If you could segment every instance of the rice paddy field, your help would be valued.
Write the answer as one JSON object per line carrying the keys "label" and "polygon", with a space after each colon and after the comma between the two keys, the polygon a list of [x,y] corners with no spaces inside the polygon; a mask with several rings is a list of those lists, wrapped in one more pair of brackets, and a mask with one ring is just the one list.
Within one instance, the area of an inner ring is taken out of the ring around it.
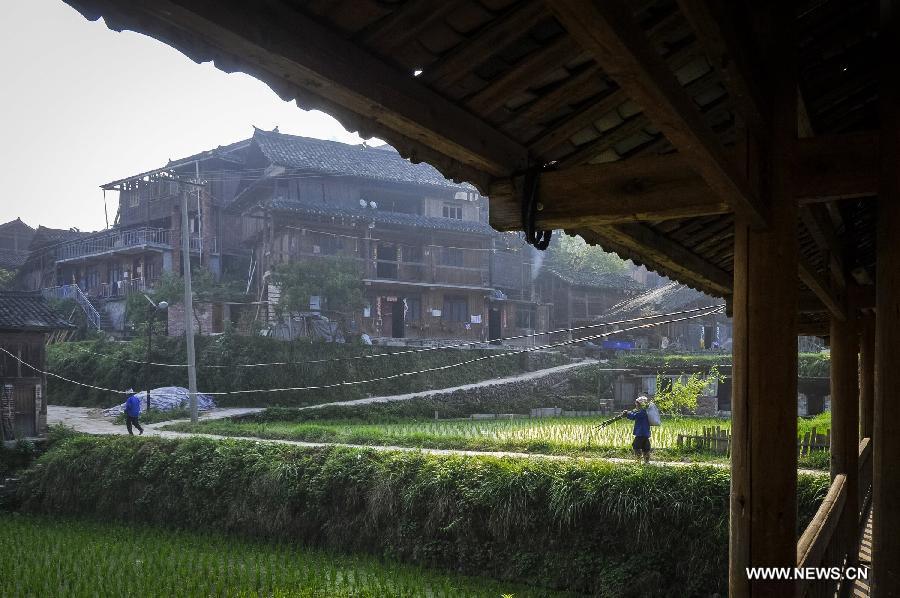
{"label": "rice paddy field", "polygon": [[102,596],[257,596],[317,598],[334,597],[374,598],[379,597],[439,597],[564,596],[543,589],[536,593],[522,586],[380,562],[371,558],[330,555],[326,553],[220,535],[164,530],[143,525],[123,525],[71,519],[56,519],[0,513],[0,597],[53,596],[85,597]]}
{"label": "rice paddy field", "polygon": [[[607,418],[587,417],[583,418],[525,418],[506,420],[475,420],[407,421],[384,423],[364,423],[344,421],[316,421],[312,422],[252,420],[216,420],[203,422],[196,426],[185,423],[174,424],[166,428],[179,431],[191,431],[222,435],[319,442],[448,449],[530,452],[534,453],[615,457],[631,457],[632,421],[622,420],[601,429],[595,427]],[[653,428],[651,440],[654,450],[654,459],[707,462],[728,462],[728,456],[690,448],[678,448],[678,435],[701,435],[704,427],[730,428],[731,421],[726,418],[665,418],[662,426]],[[798,423],[799,436],[816,425],[820,431],[829,428],[830,422],[827,415],[811,419],[800,419]],[[800,466],[820,469],[828,466],[827,453],[800,458]]]}

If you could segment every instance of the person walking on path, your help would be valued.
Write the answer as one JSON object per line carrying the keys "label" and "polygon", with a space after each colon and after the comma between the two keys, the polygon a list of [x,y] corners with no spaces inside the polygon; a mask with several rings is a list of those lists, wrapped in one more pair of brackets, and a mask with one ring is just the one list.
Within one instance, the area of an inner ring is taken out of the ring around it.
{"label": "person walking on path", "polygon": [[138,431],[141,436],[144,431],[139,422],[139,418],[141,410],[141,403],[140,399],[137,395],[133,394],[128,397],[125,403],[124,410],[126,425],[129,435],[133,435],[132,427],[134,426]]}
{"label": "person walking on path", "polygon": [[647,408],[649,404],[649,398],[642,396],[636,399],[635,404],[636,408],[632,411],[623,410],[623,416],[634,421],[633,432],[634,438],[632,446],[639,464],[642,456],[644,463],[648,463],[650,455],[650,422],[647,412]]}

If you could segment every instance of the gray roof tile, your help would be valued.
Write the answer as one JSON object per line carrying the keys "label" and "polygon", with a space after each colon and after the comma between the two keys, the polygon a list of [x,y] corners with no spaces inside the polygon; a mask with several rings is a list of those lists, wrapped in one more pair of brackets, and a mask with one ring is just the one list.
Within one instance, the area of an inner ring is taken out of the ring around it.
{"label": "gray roof tile", "polygon": [[0,291],[0,331],[47,331],[73,327],[70,323],[55,313],[50,307],[45,299],[37,292]]}

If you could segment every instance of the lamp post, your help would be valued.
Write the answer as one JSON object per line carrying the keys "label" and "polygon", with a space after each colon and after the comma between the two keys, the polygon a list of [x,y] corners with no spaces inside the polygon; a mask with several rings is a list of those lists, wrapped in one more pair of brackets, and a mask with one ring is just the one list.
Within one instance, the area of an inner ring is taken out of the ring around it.
{"label": "lamp post", "polygon": [[150,369],[153,326],[158,313],[167,309],[169,304],[165,301],[155,302],[148,296],[144,294],[151,306],[150,311],[150,315],[147,328],[148,334],[147,356],[145,364],[145,383],[147,395],[147,407],[146,411],[149,413],[151,405],[150,374]]}

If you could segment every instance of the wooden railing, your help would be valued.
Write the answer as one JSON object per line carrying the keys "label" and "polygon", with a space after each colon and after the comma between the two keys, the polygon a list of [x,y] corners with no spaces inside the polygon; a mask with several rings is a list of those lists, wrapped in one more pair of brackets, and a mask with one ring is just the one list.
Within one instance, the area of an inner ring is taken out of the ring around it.
{"label": "wooden railing", "polygon": [[[838,535],[847,497],[847,485],[846,475],[840,473],[834,478],[826,496],[812,520],[798,541],[797,552],[797,568],[839,566],[843,564],[844,556],[838,548],[838,543],[831,541]],[[830,580],[807,581],[797,580],[797,596],[833,596],[839,582]]]}
{"label": "wooden railing", "polygon": [[[836,474],[826,496],[809,525],[800,537],[797,547],[797,567],[802,569],[809,567],[843,567],[855,561],[858,548],[858,537],[847,539],[844,532],[847,517],[852,517],[860,526],[864,526],[868,508],[868,500],[871,493],[872,473],[871,440],[865,437],[859,444],[858,465],[859,512],[849,513],[845,507],[848,496],[847,478],[845,474]],[[834,596],[839,584],[839,580],[818,580],[814,581],[797,579],[797,596]]]}

